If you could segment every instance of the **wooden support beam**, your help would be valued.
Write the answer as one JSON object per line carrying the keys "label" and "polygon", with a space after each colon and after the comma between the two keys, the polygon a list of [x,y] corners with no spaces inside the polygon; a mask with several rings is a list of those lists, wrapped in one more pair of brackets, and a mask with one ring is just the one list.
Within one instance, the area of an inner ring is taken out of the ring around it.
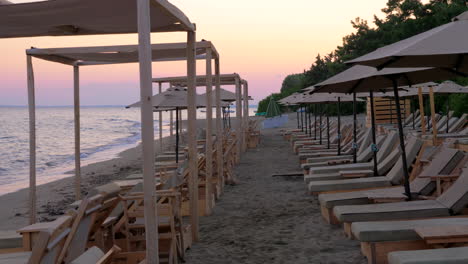
{"label": "wooden support beam", "polygon": [[140,84],[141,117],[142,149],[143,172],[144,212],[146,247],[146,264],[159,264],[159,250],[158,243],[159,239],[158,232],[158,216],[156,204],[156,191],[155,187],[154,166],[155,155],[154,150],[154,135],[153,118],[152,95],[152,62],[150,18],[150,0],[137,0],[138,30],[138,38],[139,42],[138,49],[139,62]]}
{"label": "wooden support beam", "polygon": [[191,228],[193,241],[198,241],[199,237],[198,198],[199,200],[198,189],[198,163],[197,142],[196,134],[197,136],[196,117],[196,89],[195,78],[196,74],[195,45],[195,32],[187,32],[187,58],[188,98],[187,121],[188,125],[187,129],[189,166],[189,185],[190,207],[190,214]]}
{"label": "wooden support beam", "polygon": [[207,78],[206,87],[206,154],[205,152],[206,160],[206,171],[205,202],[205,215],[211,215],[212,201],[213,201],[212,196],[213,192],[212,189],[213,161],[212,120],[212,99],[213,101],[212,92],[212,80],[213,82],[212,73],[212,53],[210,49],[206,49],[206,74]]}
{"label": "wooden support beam", "polygon": [[248,85],[247,81],[243,81],[243,116],[244,122],[243,127],[244,131],[243,136],[243,151],[246,151],[247,147],[248,134],[249,120],[249,115],[248,110],[249,112],[248,91]]}
{"label": "wooden support beam", "polygon": [[29,168],[29,223],[33,225],[36,221],[37,208],[36,199],[36,137],[35,114],[35,84],[33,67],[32,60],[31,56],[27,55],[27,74],[28,96],[29,123],[29,148],[30,153]]}
{"label": "wooden support beam", "polygon": [[215,77],[216,88],[215,92],[216,102],[216,127],[217,149],[217,168],[218,182],[221,192],[224,188],[224,175],[223,148],[224,136],[222,124],[221,100],[221,91],[220,68],[220,61],[219,56],[215,61]]}
{"label": "wooden support beam", "polygon": [[77,201],[81,199],[81,169],[80,146],[80,89],[79,66],[73,66],[74,80],[74,130],[75,140],[74,144],[75,158],[75,200]]}
{"label": "wooden support beam", "polygon": [[422,135],[425,135],[426,133],[426,120],[424,114],[424,102],[423,98],[422,89],[420,86],[418,89],[418,95],[421,119],[421,123]]}
{"label": "wooden support beam", "polygon": [[[159,122],[159,140],[160,152],[163,153],[163,139],[162,141],[163,135],[163,115],[162,111],[159,111],[159,118],[158,116]],[[162,92],[162,84],[160,81],[158,84],[158,93],[161,94]]]}
{"label": "wooden support beam", "polygon": [[235,81],[236,95],[236,136],[238,140],[237,152],[236,159],[236,163],[240,162],[240,157],[242,149],[243,134],[242,121],[242,97],[241,84],[241,80],[237,77]]}

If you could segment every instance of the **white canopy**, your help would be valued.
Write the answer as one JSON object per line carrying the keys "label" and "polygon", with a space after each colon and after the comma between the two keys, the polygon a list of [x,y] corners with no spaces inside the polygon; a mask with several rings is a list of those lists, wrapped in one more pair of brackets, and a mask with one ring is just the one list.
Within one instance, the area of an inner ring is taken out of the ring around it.
{"label": "white canopy", "polygon": [[[107,34],[134,33],[138,32],[137,25],[137,1],[133,0],[51,0],[47,1],[18,4],[6,4],[0,5],[0,38],[23,37],[47,36],[84,35]],[[151,32],[188,31],[194,31],[195,27],[184,14],[184,13],[166,0],[151,0],[150,9],[151,23]]]}
{"label": "white canopy", "polygon": [[[41,49],[33,48],[26,51],[28,55],[38,58],[73,66],[74,65],[80,66],[108,64],[127,63],[138,62],[138,45],[124,45],[122,46],[107,46],[85,47],[61,48],[55,48]],[[165,43],[163,44],[152,44],[152,61],[167,61],[186,60],[187,52],[187,43]],[[196,42],[196,59],[206,59],[206,49],[211,49],[214,54],[214,58],[218,56],[213,44],[208,41]]]}

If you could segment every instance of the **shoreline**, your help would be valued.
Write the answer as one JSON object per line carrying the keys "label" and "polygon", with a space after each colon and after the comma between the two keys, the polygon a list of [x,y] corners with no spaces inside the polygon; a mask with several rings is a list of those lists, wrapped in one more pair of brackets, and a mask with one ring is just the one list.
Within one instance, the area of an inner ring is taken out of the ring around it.
{"label": "shoreline", "polygon": [[[108,183],[115,180],[123,179],[129,175],[142,172],[141,157],[141,142],[137,146],[127,149],[117,154],[115,158],[86,165],[81,168],[81,186],[82,194],[86,195],[91,188]],[[37,204],[38,222],[51,221],[65,212],[67,206],[75,201],[74,192],[74,181],[73,174],[64,174],[67,176],[44,184],[37,185]],[[1,223],[0,230],[15,230],[29,224],[28,204],[29,196],[28,187],[15,191],[0,195],[0,221]],[[171,149],[175,141],[175,136],[168,136],[162,138],[163,148],[163,152]],[[159,139],[154,140],[155,153],[159,153],[160,143]]]}
{"label": "shoreline", "polygon": [[[89,164],[81,167],[81,186],[82,194],[85,196],[90,189],[113,181],[123,179],[130,175],[142,172],[141,155],[141,142],[138,145],[120,152],[114,158]],[[54,180],[50,182],[38,185],[36,186],[37,206],[37,218],[38,222],[51,221],[63,214],[69,205],[75,201],[74,188],[74,181],[73,174],[65,174],[66,177]],[[16,230],[29,224],[29,197],[28,186],[15,191],[0,195],[0,221],[1,223],[0,230]],[[175,130],[173,136],[168,135],[162,138],[163,146],[163,151],[171,150],[175,145]],[[197,119],[197,135],[201,136],[204,133],[199,129],[204,129],[206,124],[206,119]],[[187,121],[182,119],[182,124],[184,131],[180,136],[182,144],[186,141],[186,135],[185,130]],[[159,155],[159,148],[160,140],[158,138],[154,140],[155,153]],[[216,127],[213,119],[213,129]],[[158,137],[158,133],[154,134]]]}

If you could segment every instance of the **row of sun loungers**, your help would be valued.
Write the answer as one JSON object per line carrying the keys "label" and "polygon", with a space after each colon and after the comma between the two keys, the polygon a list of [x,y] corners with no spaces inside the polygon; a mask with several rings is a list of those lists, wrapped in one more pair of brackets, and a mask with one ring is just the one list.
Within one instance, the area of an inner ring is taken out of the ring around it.
{"label": "row of sun loungers", "polygon": [[[362,128],[358,131],[357,162],[353,163],[351,152],[345,147],[350,141],[341,141],[344,148],[343,156],[338,156],[336,152],[326,152],[327,148],[323,146],[309,150],[293,149],[299,156],[300,165],[304,172],[304,179],[310,195],[317,195],[323,218],[330,224],[343,226],[347,238],[360,241],[362,254],[367,257],[369,263],[413,264],[426,263],[468,263],[468,247],[463,247],[468,241],[468,218],[465,213],[468,202],[468,156],[463,150],[452,148],[452,140],[467,138],[466,114],[459,118],[451,117],[449,123],[449,133],[445,133],[447,117],[440,117],[435,127],[441,132],[439,144],[434,145],[431,136],[422,136],[411,128],[413,117],[408,117],[404,122],[406,126],[406,134],[405,147],[410,174],[411,200],[406,197],[403,186],[403,163],[400,157],[401,152],[396,131],[392,126],[385,126],[379,129],[380,133],[377,137],[377,176],[373,170],[373,155],[370,130]],[[292,131],[285,135],[286,140],[299,138],[303,131]],[[416,111],[415,123],[422,118]],[[311,146],[320,146],[314,141],[310,141]]]}
{"label": "row of sun loungers", "polygon": [[[67,213],[51,222],[41,222],[13,231],[0,231],[0,263],[11,264],[39,263],[44,264],[56,263],[85,264],[98,264],[113,263],[140,264],[146,257],[146,245],[143,188],[142,174],[134,174],[125,179],[116,181],[91,189],[85,198],[70,205]],[[156,167],[155,171],[158,219],[159,249],[160,263],[179,263],[184,261],[186,249],[190,248],[192,243],[192,231],[189,207],[190,197],[188,191],[188,164],[185,153],[179,156],[179,163],[175,163],[175,152],[169,151],[157,156],[155,160]],[[198,166],[199,172],[199,215],[208,215],[207,200],[214,204],[221,193],[221,187],[216,172],[210,184],[206,180],[206,150],[199,148]],[[224,145],[224,182],[228,182],[236,159],[237,140],[234,133],[226,134]],[[246,139],[254,142],[250,144],[256,146],[258,142],[258,133],[255,122],[250,122],[253,139]],[[207,195],[206,190],[208,183],[212,188],[212,193]],[[216,158],[216,150],[211,154]]]}

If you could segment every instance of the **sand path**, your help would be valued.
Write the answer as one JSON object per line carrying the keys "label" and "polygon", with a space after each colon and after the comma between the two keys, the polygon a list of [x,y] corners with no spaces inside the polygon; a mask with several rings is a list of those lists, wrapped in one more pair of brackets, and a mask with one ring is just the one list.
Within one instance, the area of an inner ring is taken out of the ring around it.
{"label": "sand path", "polygon": [[259,148],[244,153],[239,165],[235,168],[235,172],[240,182],[237,186],[227,186],[223,195],[216,205],[211,216],[202,218],[200,229],[201,240],[187,253],[187,263],[310,263],[345,263],[362,264],[367,263],[364,257],[360,254],[359,243],[345,238],[341,228],[331,226],[325,223],[321,217],[317,199],[307,194],[302,178],[271,177],[276,173],[299,171],[299,165],[297,156],[293,155],[290,145],[280,137],[278,130],[271,129],[262,131],[262,138]]}

